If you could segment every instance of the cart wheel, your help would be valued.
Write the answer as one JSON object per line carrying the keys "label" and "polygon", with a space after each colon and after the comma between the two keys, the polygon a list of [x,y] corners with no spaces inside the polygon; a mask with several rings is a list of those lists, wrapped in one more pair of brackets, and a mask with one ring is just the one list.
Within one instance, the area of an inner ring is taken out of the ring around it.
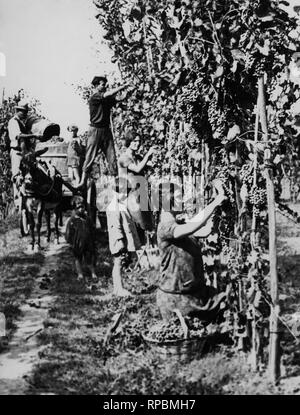
{"label": "cart wheel", "polygon": [[97,213],[96,200],[97,196],[96,191],[96,186],[94,181],[92,180],[88,183],[87,192],[87,208],[89,216],[92,221],[95,227],[96,225],[96,217]]}
{"label": "cart wheel", "polygon": [[21,212],[20,222],[20,226],[21,236],[23,237],[28,235],[29,233],[29,229],[27,213],[26,209],[22,209]]}

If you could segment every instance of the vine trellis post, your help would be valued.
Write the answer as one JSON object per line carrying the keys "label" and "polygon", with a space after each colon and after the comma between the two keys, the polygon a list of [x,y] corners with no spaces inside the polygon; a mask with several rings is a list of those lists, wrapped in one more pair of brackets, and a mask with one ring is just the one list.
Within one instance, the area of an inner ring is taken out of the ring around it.
{"label": "vine trellis post", "polygon": [[204,141],[203,139],[201,140],[200,151],[201,152],[200,169],[200,191],[201,202],[203,205],[204,201],[204,183],[205,165],[205,154],[204,145]]}
{"label": "vine trellis post", "polygon": [[146,55],[148,71],[148,75],[150,76],[152,75],[153,59],[151,47],[148,43],[148,39],[145,20],[147,17],[145,16],[142,21],[142,25],[143,29],[144,39],[146,47]]}
{"label": "vine trellis post", "polygon": [[[271,381],[275,384],[278,380],[280,375],[279,332],[279,314],[280,312],[278,286],[277,263],[276,240],[276,226],[275,205],[275,201],[272,165],[270,161],[271,156],[270,149],[266,147],[264,156],[267,193],[269,229],[269,250],[270,272],[271,304],[270,327],[269,362],[269,373]],[[260,118],[264,141],[268,143],[268,133],[264,83],[264,76],[260,76],[258,83],[258,91],[260,98]]]}
{"label": "vine trellis post", "polygon": [[[253,172],[253,189],[257,184],[257,179],[258,157],[257,145],[258,139],[258,135],[260,115],[260,92],[258,87],[257,103],[256,106],[255,128],[254,139],[254,149]],[[257,341],[256,320],[255,309],[253,306],[252,333],[252,348],[251,355],[252,369],[256,371],[258,366],[257,345]],[[251,246],[253,250],[256,248],[256,219],[255,210],[253,209],[252,219],[251,238]]]}

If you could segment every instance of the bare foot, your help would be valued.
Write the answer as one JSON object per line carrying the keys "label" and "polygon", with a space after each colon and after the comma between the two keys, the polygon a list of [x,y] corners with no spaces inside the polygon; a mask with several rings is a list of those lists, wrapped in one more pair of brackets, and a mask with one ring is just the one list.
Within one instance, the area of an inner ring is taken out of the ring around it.
{"label": "bare foot", "polygon": [[92,281],[94,282],[98,282],[98,276],[94,273],[92,273]]}
{"label": "bare foot", "polygon": [[40,245],[37,243],[36,243],[33,248],[33,251],[36,253],[38,253],[41,249]]}
{"label": "bare foot", "polygon": [[86,292],[88,293],[92,293],[93,289],[92,285],[89,285],[85,287]]}

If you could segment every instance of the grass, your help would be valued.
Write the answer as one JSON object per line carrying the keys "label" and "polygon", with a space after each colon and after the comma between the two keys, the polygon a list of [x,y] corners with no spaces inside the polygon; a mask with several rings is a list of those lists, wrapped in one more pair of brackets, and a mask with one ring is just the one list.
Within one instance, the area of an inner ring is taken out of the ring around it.
{"label": "grass", "polygon": [[14,229],[17,229],[19,225],[19,217],[17,213],[14,214],[9,216],[4,220],[1,220],[0,223],[0,235],[4,234],[4,233]]}
{"label": "grass", "polygon": [[42,256],[37,254],[29,257],[24,252],[27,247],[27,239],[20,238],[18,226],[18,217],[16,215],[7,218],[5,221],[0,222],[0,242],[1,246],[0,267],[0,312],[4,313],[6,320],[6,336],[0,339],[0,352],[7,349],[9,340],[10,340],[16,327],[16,320],[20,318],[22,314],[20,308],[25,302],[30,295],[34,285],[34,281],[43,260]]}

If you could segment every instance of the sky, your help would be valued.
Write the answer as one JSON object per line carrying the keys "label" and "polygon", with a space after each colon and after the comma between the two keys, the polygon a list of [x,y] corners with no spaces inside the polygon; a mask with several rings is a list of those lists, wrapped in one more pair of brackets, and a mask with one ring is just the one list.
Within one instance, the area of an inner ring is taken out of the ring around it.
{"label": "sky", "polygon": [[[32,98],[40,99],[42,112],[49,120],[60,124],[63,133],[69,123],[77,123],[82,131],[86,131],[88,124],[88,107],[76,93],[72,84],[89,84],[94,75],[105,73],[109,75],[117,67],[110,62],[111,53],[108,47],[102,44],[101,28],[95,16],[97,10],[92,0],[0,0],[0,59],[2,54],[0,69],[0,94],[4,86],[7,97],[23,87]],[[3,54],[6,61],[6,73],[4,77]]]}
{"label": "sky", "polygon": [[[97,10],[92,0],[0,0],[0,95],[4,86],[6,97],[16,92],[23,87],[31,97],[40,100],[42,113],[51,121],[61,124],[62,137],[66,132],[67,125],[71,123],[77,123],[82,133],[86,130],[89,122],[87,106],[76,93],[72,84],[89,84],[94,75],[104,73],[108,74],[117,70],[115,65],[110,62],[111,54],[107,46],[103,44],[100,26],[95,16]],[[300,0],[290,0],[290,11],[294,5],[300,5]],[[4,57],[6,62],[4,66]]]}

